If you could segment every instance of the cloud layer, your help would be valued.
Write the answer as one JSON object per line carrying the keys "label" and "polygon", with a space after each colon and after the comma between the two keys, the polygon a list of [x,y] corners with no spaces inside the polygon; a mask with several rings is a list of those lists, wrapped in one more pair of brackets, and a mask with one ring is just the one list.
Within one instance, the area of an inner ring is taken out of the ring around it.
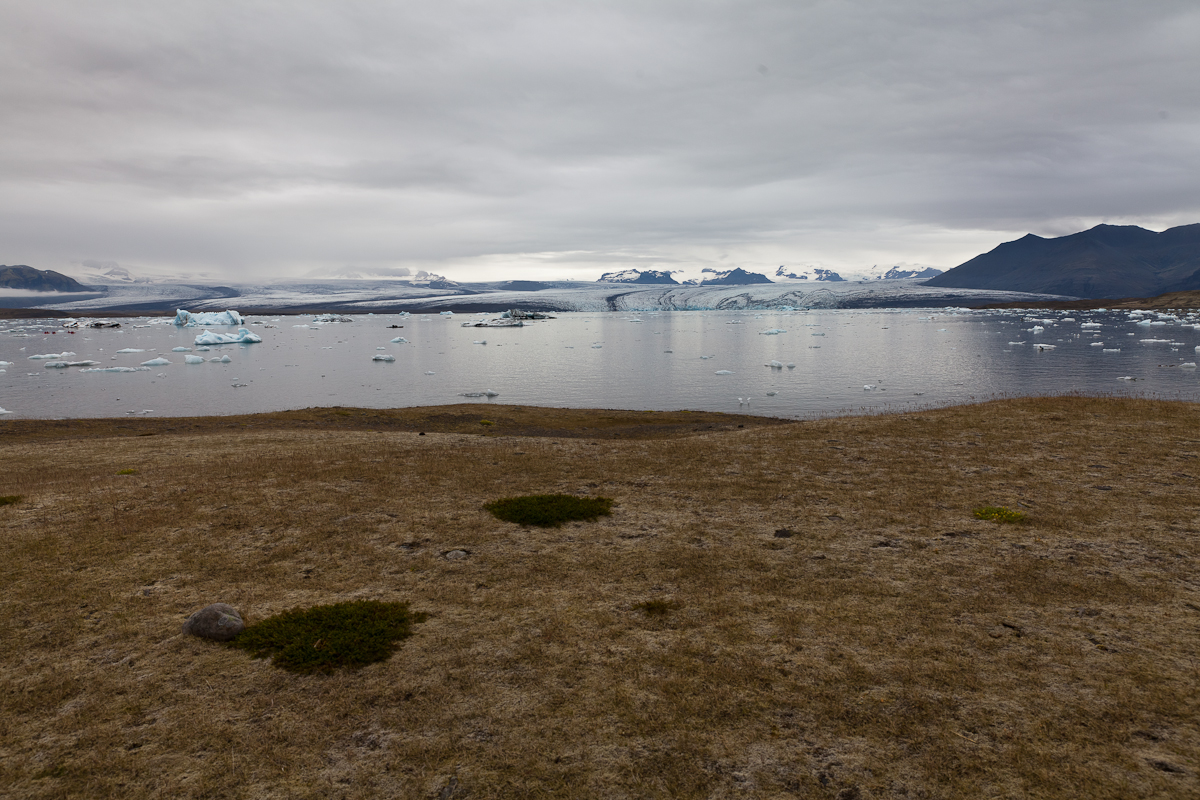
{"label": "cloud layer", "polygon": [[950,266],[1027,231],[1056,236],[1105,221],[1157,227],[1200,221],[1200,83],[1200,9],[1192,2],[1127,3],[1107,0],[906,2],[542,2],[319,3],[305,2],[14,2],[0,8],[0,240],[0,261],[61,270],[85,260],[109,260],[137,269],[260,277],[359,267],[428,269],[462,279],[593,277],[618,265],[687,270],[817,264],[847,270],[889,260]]}

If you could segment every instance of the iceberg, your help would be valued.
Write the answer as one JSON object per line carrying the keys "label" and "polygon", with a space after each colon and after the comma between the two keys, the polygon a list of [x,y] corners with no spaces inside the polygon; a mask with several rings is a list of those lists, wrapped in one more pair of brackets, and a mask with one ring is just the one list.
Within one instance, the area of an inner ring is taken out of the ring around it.
{"label": "iceberg", "polygon": [[222,312],[201,312],[193,313],[178,308],[174,322],[175,326],[188,327],[223,325],[241,325],[245,323],[244,319],[237,311],[229,310]]}
{"label": "iceberg", "polygon": [[201,356],[193,355],[186,355],[185,358],[185,364],[200,364],[205,363],[205,358]]}
{"label": "iceberg", "polygon": [[397,337],[389,341],[392,343],[408,343],[408,340],[403,337]]}
{"label": "iceberg", "polygon": [[190,352],[191,348],[186,347],[182,346],[177,346],[179,347],[172,348],[172,352]]}
{"label": "iceberg", "polygon": [[140,366],[138,367],[117,367],[95,368],[87,368],[79,370],[81,373],[85,372],[126,373],[142,371],[150,371],[149,367]]}
{"label": "iceberg", "polygon": [[65,352],[60,353],[40,354],[28,356],[27,358],[31,360],[60,360],[77,354],[73,352]]}
{"label": "iceberg", "polygon": [[159,357],[141,363],[141,365],[147,367],[169,365],[171,362],[165,358]]}
{"label": "iceberg", "polygon": [[139,353],[144,352],[144,349],[132,348],[124,348],[116,351],[118,354],[122,354]]}
{"label": "iceberg", "polygon": [[240,343],[260,343],[263,339],[241,326],[236,334],[218,334],[206,330],[196,337],[194,345],[210,345]]}
{"label": "iceberg", "polygon": [[392,355],[388,354],[376,354],[372,356],[372,361],[389,362],[394,362],[396,358]]}
{"label": "iceberg", "polygon": [[83,360],[81,361],[49,361],[43,364],[44,368],[64,369],[70,367],[85,367],[94,366],[100,362],[89,360]]}
{"label": "iceberg", "polygon": [[325,314],[314,315],[313,322],[318,324],[335,323],[351,322],[354,320],[350,317],[336,314],[327,313]]}

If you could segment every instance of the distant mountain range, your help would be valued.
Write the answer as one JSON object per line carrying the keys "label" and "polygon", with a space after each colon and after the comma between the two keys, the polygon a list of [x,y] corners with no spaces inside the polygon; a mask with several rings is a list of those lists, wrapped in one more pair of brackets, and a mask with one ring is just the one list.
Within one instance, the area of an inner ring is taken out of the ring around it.
{"label": "distant mountain range", "polygon": [[702,279],[698,284],[702,286],[731,286],[761,284],[768,284],[773,282],[763,274],[750,272],[737,268],[725,271],[718,271],[705,268],[702,272],[711,273],[713,277]]}
{"label": "distant mountain range", "polygon": [[669,271],[629,269],[617,272],[613,272],[602,274],[597,282],[606,283],[659,284],[667,284],[678,285],[679,282],[674,279]]}
{"label": "distant mountain range", "polygon": [[1156,296],[1164,293],[1200,289],[1200,223],[1155,232],[1135,226],[1116,226],[1103,224],[1083,232],[1049,239],[1030,234],[1018,240],[1005,243],[925,282],[925,286],[1017,291],[1063,295],[1085,298],[1119,298]]}
{"label": "distant mountain range", "polygon": [[42,292],[58,292],[77,293],[88,292],[90,288],[69,277],[55,271],[40,270],[23,265],[5,266],[0,264],[0,288]]}

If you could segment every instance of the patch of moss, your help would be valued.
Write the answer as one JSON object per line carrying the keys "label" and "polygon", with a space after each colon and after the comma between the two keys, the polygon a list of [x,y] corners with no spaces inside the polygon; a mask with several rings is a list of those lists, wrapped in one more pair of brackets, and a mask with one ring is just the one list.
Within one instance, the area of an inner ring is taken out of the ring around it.
{"label": "patch of moss", "polygon": [[118,475],[131,475],[138,474],[138,469],[129,468],[127,469],[122,469],[117,472]]}
{"label": "patch of moss", "polygon": [[493,421],[487,420],[480,420],[480,424],[486,426],[491,426],[495,424]]}
{"label": "patch of moss", "polygon": [[389,658],[402,640],[412,635],[411,624],[425,621],[427,614],[410,611],[406,603],[360,600],[287,611],[250,625],[228,644],[245,651],[255,658],[271,657],[273,666],[297,673],[329,673],[341,668],[354,669]]}
{"label": "patch of moss", "polygon": [[10,496],[0,496],[0,506],[8,505],[20,502],[24,497],[20,495],[12,495]]}
{"label": "patch of moss", "polygon": [[994,506],[986,506],[974,509],[974,516],[979,519],[993,521],[998,523],[1009,524],[1022,523],[1028,521],[1024,513],[1004,507]]}
{"label": "patch of moss", "polygon": [[517,524],[544,527],[557,527],[567,521],[592,521],[602,516],[611,514],[613,499],[600,497],[582,497],[560,494],[550,494],[505,498],[485,504],[484,508],[499,519]]}

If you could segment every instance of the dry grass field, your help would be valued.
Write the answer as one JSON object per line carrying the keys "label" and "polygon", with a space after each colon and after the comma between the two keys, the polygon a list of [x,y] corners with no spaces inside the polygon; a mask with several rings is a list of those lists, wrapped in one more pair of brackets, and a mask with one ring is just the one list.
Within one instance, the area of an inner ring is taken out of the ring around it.
{"label": "dry grass field", "polygon": [[[130,420],[0,424],[0,495],[23,498],[0,507],[0,796],[8,798],[929,798],[1179,798],[1200,796],[1200,406],[1125,398],[1019,399],[914,413],[787,423],[713,415],[581,412],[496,406],[380,412],[345,409],[213,420]],[[180,634],[187,614],[215,600],[236,605],[250,622],[284,610],[354,599],[405,601],[428,618],[388,661],[328,676],[291,674],[226,646]],[[545,530],[500,522],[481,509],[491,499],[547,492],[613,497],[612,516]],[[975,519],[979,506],[1004,506],[1027,514],[1024,524]]]}

